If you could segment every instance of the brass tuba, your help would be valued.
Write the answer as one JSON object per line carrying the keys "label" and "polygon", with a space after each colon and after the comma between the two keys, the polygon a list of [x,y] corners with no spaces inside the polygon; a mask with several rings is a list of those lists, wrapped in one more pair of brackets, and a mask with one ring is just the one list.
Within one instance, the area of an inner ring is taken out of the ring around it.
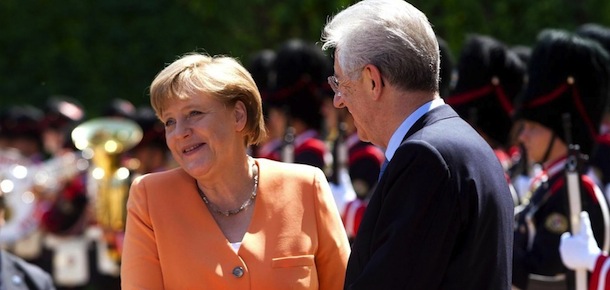
{"label": "brass tuba", "polygon": [[121,164],[121,154],[135,146],[141,141],[143,134],[141,127],[133,121],[125,118],[115,117],[101,117],[82,123],[72,131],[71,136],[75,146],[85,154],[91,154],[91,162],[88,193],[94,207],[96,222],[103,232],[103,239],[107,243],[109,257],[116,262],[120,262],[120,241],[124,232],[126,216],[126,204],[131,180],[129,170]]}

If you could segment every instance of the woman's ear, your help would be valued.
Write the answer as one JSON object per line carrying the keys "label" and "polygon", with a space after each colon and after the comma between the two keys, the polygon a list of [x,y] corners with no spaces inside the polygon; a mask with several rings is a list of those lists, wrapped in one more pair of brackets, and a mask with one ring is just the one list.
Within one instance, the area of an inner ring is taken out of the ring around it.
{"label": "woman's ear", "polygon": [[247,110],[245,105],[242,101],[238,101],[235,103],[234,110],[234,115],[235,119],[236,131],[241,131],[245,128],[247,121]]}

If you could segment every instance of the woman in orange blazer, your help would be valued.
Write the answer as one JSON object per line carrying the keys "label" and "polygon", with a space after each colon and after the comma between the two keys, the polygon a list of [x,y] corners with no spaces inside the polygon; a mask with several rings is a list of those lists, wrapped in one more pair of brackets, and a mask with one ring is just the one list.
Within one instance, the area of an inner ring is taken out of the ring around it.
{"label": "woman in orange blazer", "polygon": [[349,250],[349,244],[328,184],[321,170],[311,166],[282,163],[265,159],[253,159],[246,154],[248,146],[259,142],[265,136],[260,95],[249,73],[234,58],[189,54],[172,63],[158,74],[151,86],[151,103],[161,121],[165,124],[167,145],[180,167],[163,172],[153,173],[137,178],[132,185],[127,206],[128,214],[121,269],[122,289],[342,289]]}

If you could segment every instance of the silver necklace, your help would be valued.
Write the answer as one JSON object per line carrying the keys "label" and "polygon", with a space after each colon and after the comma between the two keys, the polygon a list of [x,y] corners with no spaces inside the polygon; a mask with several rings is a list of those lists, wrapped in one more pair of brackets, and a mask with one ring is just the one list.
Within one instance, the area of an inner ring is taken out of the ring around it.
{"label": "silver necklace", "polygon": [[241,212],[251,205],[255,199],[257,194],[258,178],[258,167],[253,163],[253,173],[254,185],[253,190],[250,196],[239,208],[231,210],[226,210],[226,211],[219,209],[216,205],[212,204],[204,193],[198,185],[195,180],[197,190],[200,196],[203,201],[214,213],[228,217],[237,214]]}

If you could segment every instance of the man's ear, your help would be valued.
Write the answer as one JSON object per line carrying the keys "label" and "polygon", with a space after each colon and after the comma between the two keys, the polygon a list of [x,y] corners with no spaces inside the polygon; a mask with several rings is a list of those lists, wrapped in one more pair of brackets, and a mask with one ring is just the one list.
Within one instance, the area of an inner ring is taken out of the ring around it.
{"label": "man's ear", "polygon": [[[376,66],[372,64],[367,64],[363,69],[363,75],[365,86],[365,90],[367,90],[374,99],[379,99],[383,90],[384,84],[381,74],[379,70]],[[368,87],[367,85],[368,82]]]}

